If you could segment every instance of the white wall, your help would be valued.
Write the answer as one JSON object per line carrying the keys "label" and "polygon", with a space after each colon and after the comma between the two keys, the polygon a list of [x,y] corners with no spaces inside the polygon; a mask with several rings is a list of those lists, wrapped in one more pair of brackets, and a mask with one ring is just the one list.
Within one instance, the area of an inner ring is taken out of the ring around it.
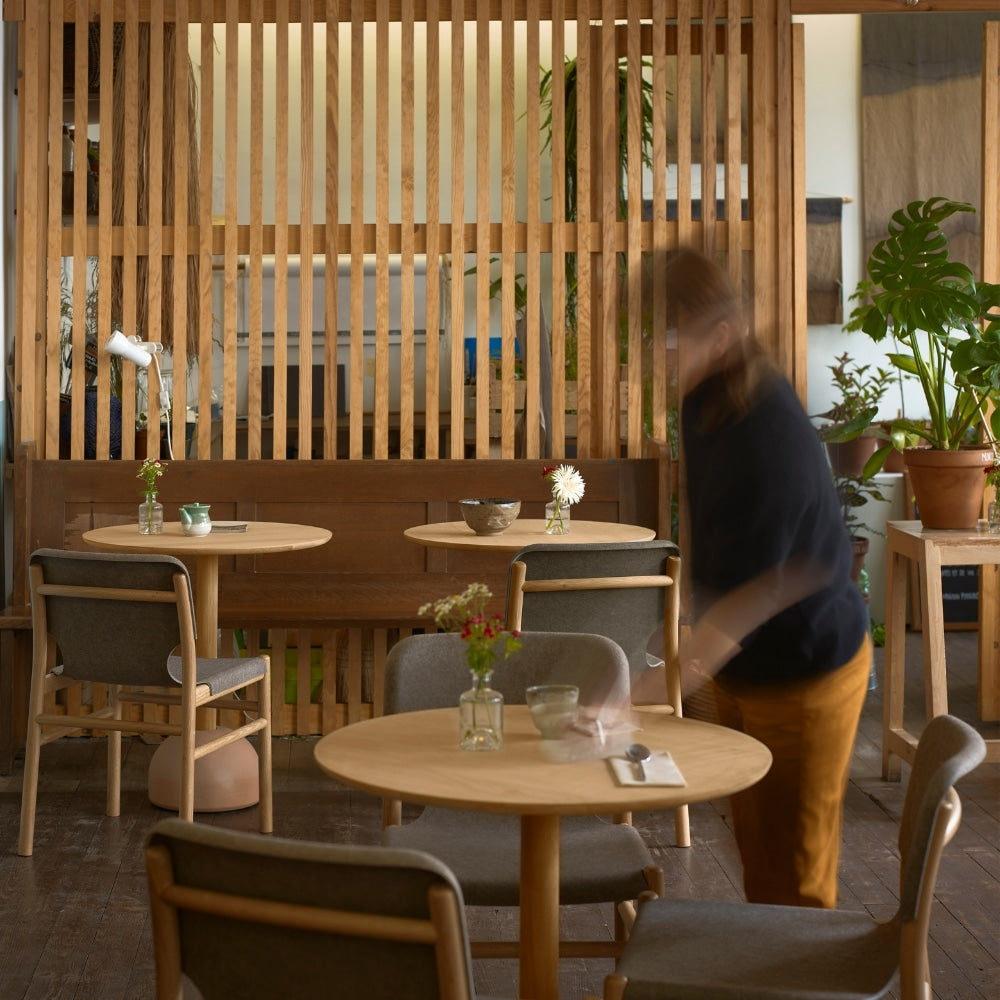
{"label": "white wall", "polygon": [[[842,231],[843,251],[844,317],[848,317],[852,307],[849,297],[864,273],[862,220],[860,79],[861,69],[861,18],[857,15],[813,15],[795,18],[804,24],[806,76],[806,186],[809,197],[844,196]],[[862,332],[845,333],[840,325],[810,327],[808,357],[808,412],[817,414],[829,408],[835,399],[828,366],[846,351],[856,362],[887,368],[885,344],[876,344]],[[890,503],[870,501],[860,513],[861,520],[875,530],[884,530],[885,521],[905,517],[901,474],[878,476],[878,485]],[[885,543],[881,535],[868,533],[872,544],[865,562],[872,584],[871,615],[878,622],[884,621]],[[904,404],[907,416],[916,417],[926,412],[921,392],[908,389]],[[900,396],[893,390],[884,399],[878,416],[888,419],[898,415]]]}

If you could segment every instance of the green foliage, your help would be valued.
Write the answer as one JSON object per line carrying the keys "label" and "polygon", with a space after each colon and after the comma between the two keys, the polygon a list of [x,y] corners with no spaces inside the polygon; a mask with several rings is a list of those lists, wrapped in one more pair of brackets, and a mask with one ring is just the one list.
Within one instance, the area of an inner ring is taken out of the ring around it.
{"label": "green foliage", "polygon": [[840,394],[837,402],[828,410],[815,416],[831,421],[830,425],[819,428],[820,440],[839,443],[853,440],[860,436],[870,427],[878,410],[879,404],[896,377],[891,370],[858,364],[846,352],[837,358],[835,364],[827,366],[831,372],[833,384]]}
{"label": "green foliage", "polygon": [[[953,450],[967,443],[969,432],[983,422],[983,402],[1000,398],[1000,317],[994,312],[1000,304],[1000,286],[976,282],[968,265],[950,259],[948,239],[940,225],[954,214],[975,211],[971,205],[934,196],[926,201],[915,201],[892,214],[887,237],[873,248],[867,264],[868,278],[860,282],[852,298],[860,303],[852,312],[846,330],[861,330],[879,344],[890,333],[904,350],[887,354],[896,369],[919,380],[929,410],[929,423],[896,420],[892,430],[913,434],[934,448]],[[994,438],[1000,435],[1000,414],[995,413],[989,430]],[[950,385],[956,391],[950,407],[945,393]]]}
{"label": "green foliage", "polygon": [[834,482],[841,509],[843,521],[849,536],[857,535],[861,530],[878,534],[884,534],[861,521],[857,514],[858,510],[870,500],[889,502],[872,478],[863,474],[859,475],[834,475]]}

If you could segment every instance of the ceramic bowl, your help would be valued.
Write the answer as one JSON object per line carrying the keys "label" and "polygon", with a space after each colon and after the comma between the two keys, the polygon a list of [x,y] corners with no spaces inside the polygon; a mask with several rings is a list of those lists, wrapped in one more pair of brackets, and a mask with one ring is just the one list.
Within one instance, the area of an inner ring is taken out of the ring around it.
{"label": "ceramic bowl", "polygon": [[532,721],[544,739],[560,739],[577,718],[579,709],[579,688],[574,685],[562,684],[533,685],[526,690],[526,701],[530,709]]}
{"label": "ceramic bowl", "polygon": [[491,535],[500,533],[510,526],[520,513],[521,501],[507,498],[474,498],[460,500],[459,505],[463,518],[468,526],[478,535]]}

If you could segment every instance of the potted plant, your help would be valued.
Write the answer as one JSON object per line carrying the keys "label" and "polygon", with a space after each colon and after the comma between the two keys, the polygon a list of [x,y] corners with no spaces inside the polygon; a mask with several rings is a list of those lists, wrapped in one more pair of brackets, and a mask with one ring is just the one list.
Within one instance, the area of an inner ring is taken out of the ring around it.
{"label": "potted plant", "polygon": [[847,352],[836,358],[836,363],[827,366],[831,372],[833,384],[840,396],[831,408],[814,416],[831,422],[818,428],[820,439],[825,442],[833,471],[842,475],[861,475],[863,468],[876,449],[877,436],[870,432],[881,401],[894,379],[894,374],[890,370],[856,363]]}
{"label": "potted plant", "polygon": [[[992,463],[1000,426],[1000,413],[986,420],[987,404],[1000,399],[1000,314],[992,313],[1000,304],[1000,285],[975,281],[971,268],[949,257],[948,239],[940,224],[956,213],[975,211],[971,205],[937,197],[912,202],[892,215],[887,236],[874,247],[867,263],[868,278],[861,281],[851,299],[860,301],[851,314],[846,330],[861,330],[880,344],[890,332],[901,349],[887,355],[898,370],[918,380],[929,411],[926,423],[902,418],[893,422],[892,435],[915,435],[922,446],[905,448],[904,461],[909,471],[921,519],[928,528],[970,528],[976,525],[983,501],[983,466]],[[890,442],[878,451],[866,471],[871,472],[894,445]],[[991,444],[987,447],[974,444],[981,429]],[[944,484],[936,482],[936,471],[943,465],[946,470]]]}
{"label": "potted plant", "polygon": [[889,498],[885,497],[873,479],[862,474],[854,475],[839,475],[834,473],[834,481],[844,524],[851,541],[854,555],[854,561],[851,574],[854,581],[859,582],[864,563],[871,541],[862,532],[882,534],[882,532],[863,522],[858,515],[860,509],[870,500],[888,502]]}

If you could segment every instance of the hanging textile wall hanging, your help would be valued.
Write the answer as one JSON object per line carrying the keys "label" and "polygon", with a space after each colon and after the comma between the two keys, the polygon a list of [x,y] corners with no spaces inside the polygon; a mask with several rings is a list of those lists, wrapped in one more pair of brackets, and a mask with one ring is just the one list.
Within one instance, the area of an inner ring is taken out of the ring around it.
{"label": "hanging textile wall hanging", "polygon": [[[983,22],[1000,15],[967,13],[948,14],[932,12],[914,18],[892,14],[862,15],[862,121],[865,258],[877,241],[884,237],[892,212],[913,200],[939,196],[980,206],[981,65]],[[979,267],[978,215],[963,213],[954,217],[950,237],[954,257]]]}

